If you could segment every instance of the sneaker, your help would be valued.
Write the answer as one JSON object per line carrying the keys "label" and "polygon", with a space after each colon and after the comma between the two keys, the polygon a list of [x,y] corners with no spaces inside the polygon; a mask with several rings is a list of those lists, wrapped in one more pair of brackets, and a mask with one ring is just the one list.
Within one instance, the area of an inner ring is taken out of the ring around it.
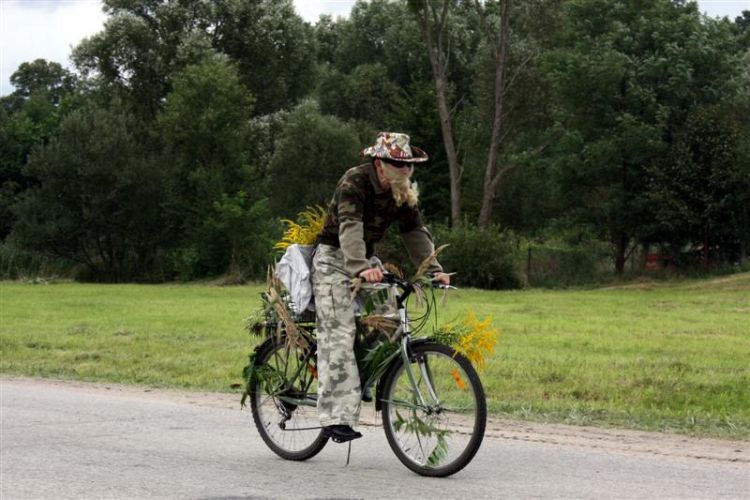
{"label": "sneaker", "polygon": [[331,439],[337,443],[342,443],[363,437],[362,434],[356,431],[349,425],[331,425],[323,428],[324,436]]}

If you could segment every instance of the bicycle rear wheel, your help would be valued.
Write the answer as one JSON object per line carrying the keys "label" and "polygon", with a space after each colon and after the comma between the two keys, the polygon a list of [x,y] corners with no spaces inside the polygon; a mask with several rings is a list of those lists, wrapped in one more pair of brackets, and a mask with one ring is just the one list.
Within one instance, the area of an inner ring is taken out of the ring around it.
{"label": "bicycle rear wheel", "polygon": [[250,391],[250,399],[253,418],[260,435],[268,447],[275,453],[285,459],[299,461],[311,458],[320,452],[327,442],[328,438],[324,437],[318,418],[315,403],[317,399],[317,372],[314,354],[308,354],[295,347],[288,347],[281,343],[269,342],[259,352],[256,358],[256,375]]}
{"label": "bicycle rear wheel", "polygon": [[[412,346],[412,358],[408,367],[401,360],[384,383],[383,400],[383,426],[389,444],[400,461],[410,469],[420,475],[442,477],[457,473],[470,462],[478,450],[483,439],[486,423],[486,401],[480,379],[469,361],[447,346],[435,343],[425,343]],[[419,392],[414,391],[409,369]]]}

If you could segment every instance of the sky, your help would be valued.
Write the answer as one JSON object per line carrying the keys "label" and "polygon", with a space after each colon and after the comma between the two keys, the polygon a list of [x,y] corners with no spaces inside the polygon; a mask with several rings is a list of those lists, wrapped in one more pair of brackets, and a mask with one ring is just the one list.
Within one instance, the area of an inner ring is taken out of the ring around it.
{"label": "sky", "polygon": [[[10,76],[20,64],[40,58],[61,63],[65,67],[72,68],[69,58],[72,48],[84,38],[93,35],[102,29],[105,20],[100,0],[0,0],[0,96],[9,94],[14,90],[9,81]],[[321,14],[329,14],[335,17],[348,15],[355,0],[293,0],[297,11],[306,21],[315,22]],[[740,14],[742,10],[750,10],[750,0],[698,0],[700,10],[711,16],[728,16],[732,19]]]}

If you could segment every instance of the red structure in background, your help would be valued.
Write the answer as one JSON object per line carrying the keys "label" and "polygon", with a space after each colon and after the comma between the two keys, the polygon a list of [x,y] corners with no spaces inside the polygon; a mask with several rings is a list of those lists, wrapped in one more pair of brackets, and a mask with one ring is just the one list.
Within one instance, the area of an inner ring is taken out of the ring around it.
{"label": "red structure in background", "polygon": [[670,260],[669,256],[664,255],[659,253],[649,253],[645,255],[644,269],[651,270],[660,270],[666,268]]}

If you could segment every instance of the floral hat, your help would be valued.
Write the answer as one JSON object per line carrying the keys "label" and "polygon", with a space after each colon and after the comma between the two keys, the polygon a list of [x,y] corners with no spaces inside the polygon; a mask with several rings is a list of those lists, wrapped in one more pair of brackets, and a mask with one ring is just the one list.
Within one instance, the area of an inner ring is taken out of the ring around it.
{"label": "floral hat", "polygon": [[397,162],[412,163],[424,162],[428,160],[428,155],[422,150],[415,146],[410,146],[410,137],[406,134],[394,132],[380,132],[377,137],[376,144],[363,150],[363,156],[369,156]]}

